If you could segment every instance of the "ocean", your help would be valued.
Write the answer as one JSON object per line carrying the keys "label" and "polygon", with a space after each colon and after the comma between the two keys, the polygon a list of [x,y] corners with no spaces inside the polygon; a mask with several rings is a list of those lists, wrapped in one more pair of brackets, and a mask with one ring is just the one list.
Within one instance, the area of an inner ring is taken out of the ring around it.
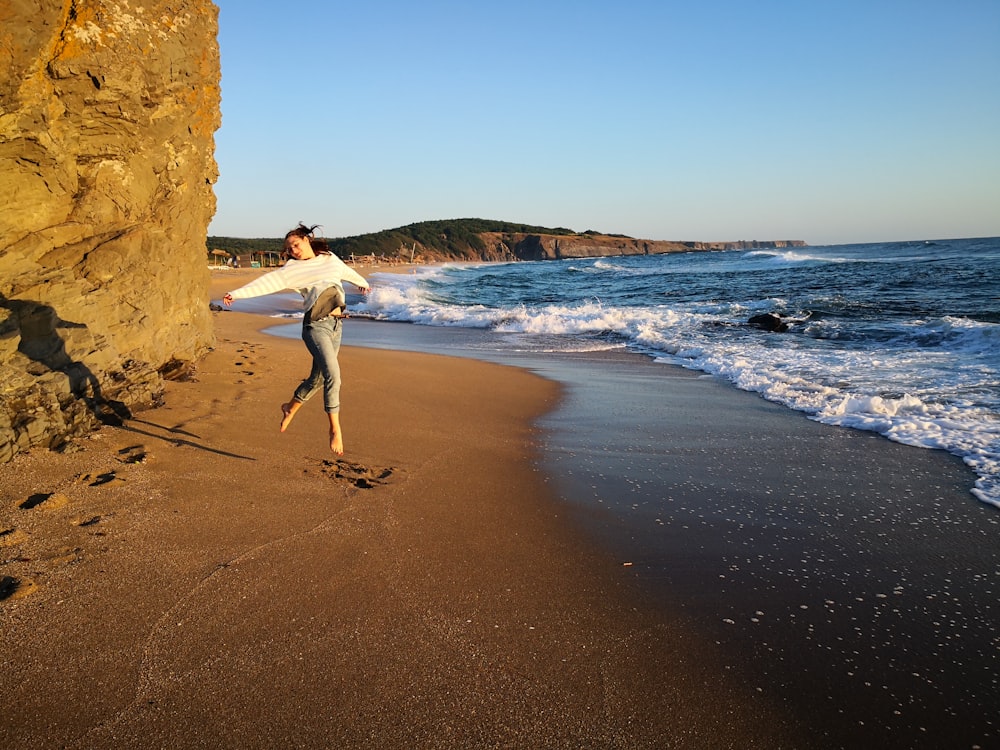
{"label": "ocean", "polygon": [[[826,424],[871,431],[907,445],[944,450],[962,458],[978,477],[972,492],[980,501],[1000,507],[1000,238],[988,238],[675,254],[499,264],[452,264],[422,269],[414,275],[376,274],[373,293],[351,313],[383,320],[487,330],[497,352],[555,353],[623,350],[638,353],[652,360],[704,372]],[[753,315],[781,315],[789,330],[778,333],[747,325]]]}

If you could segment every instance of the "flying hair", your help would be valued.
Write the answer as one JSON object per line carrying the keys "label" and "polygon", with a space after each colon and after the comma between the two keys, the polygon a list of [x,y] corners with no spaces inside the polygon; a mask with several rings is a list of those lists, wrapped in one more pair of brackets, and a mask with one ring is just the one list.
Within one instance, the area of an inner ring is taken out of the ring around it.
{"label": "flying hair", "polygon": [[300,221],[298,226],[287,232],[284,238],[286,240],[290,237],[295,236],[307,239],[312,247],[314,253],[318,255],[322,254],[333,255],[325,238],[319,238],[315,237],[315,230],[323,225],[318,224],[309,226]]}

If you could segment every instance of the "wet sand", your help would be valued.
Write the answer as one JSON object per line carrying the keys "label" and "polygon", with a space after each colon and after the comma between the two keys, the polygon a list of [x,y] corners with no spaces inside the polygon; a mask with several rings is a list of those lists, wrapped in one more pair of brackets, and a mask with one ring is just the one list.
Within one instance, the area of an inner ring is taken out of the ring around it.
{"label": "wet sand", "polygon": [[[570,391],[560,410],[541,423],[553,434],[546,468],[598,544],[634,564],[629,568],[648,605],[659,605],[666,616],[683,616],[702,634],[715,640],[731,671],[742,675],[746,694],[760,693],[787,712],[807,718],[811,740],[820,747],[983,748],[998,746],[998,729],[992,708],[999,696],[1000,654],[995,626],[1000,616],[1000,514],[970,494],[976,475],[954,455],[896,444],[872,433],[826,426],[701,374],[617,355],[583,366],[572,355],[550,369]],[[615,393],[613,407],[599,402],[600,393]]]}

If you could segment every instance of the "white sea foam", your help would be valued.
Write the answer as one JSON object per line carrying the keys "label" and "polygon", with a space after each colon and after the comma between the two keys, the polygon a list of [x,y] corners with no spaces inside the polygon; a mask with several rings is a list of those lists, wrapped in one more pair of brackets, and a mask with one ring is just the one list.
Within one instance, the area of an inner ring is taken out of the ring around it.
{"label": "white sea foam", "polygon": [[783,263],[805,263],[809,262],[820,263],[844,263],[859,262],[855,259],[827,254],[812,253],[805,250],[753,250],[746,253],[745,258],[761,258]]}
{"label": "white sea foam", "polygon": [[591,268],[603,272],[610,271],[618,273],[629,272],[633,270],[605,259],[594,261]]}

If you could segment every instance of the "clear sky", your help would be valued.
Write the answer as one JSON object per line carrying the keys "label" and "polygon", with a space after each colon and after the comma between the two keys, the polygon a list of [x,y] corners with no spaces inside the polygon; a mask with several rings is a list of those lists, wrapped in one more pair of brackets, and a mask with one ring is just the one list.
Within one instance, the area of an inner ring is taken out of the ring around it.
{"label": "clear sky", "polygon": [[324,225],[327,237],[350,236],[427,220],[475,217],[669,240],[801,239],[819,244],[1000,235],[1000,2],[996,0],[529,0],[349,0],[216,0],[220,13],[223,120],[216,138],[218,208],[208,234],[247,237],[278,237],[301,220]]}

